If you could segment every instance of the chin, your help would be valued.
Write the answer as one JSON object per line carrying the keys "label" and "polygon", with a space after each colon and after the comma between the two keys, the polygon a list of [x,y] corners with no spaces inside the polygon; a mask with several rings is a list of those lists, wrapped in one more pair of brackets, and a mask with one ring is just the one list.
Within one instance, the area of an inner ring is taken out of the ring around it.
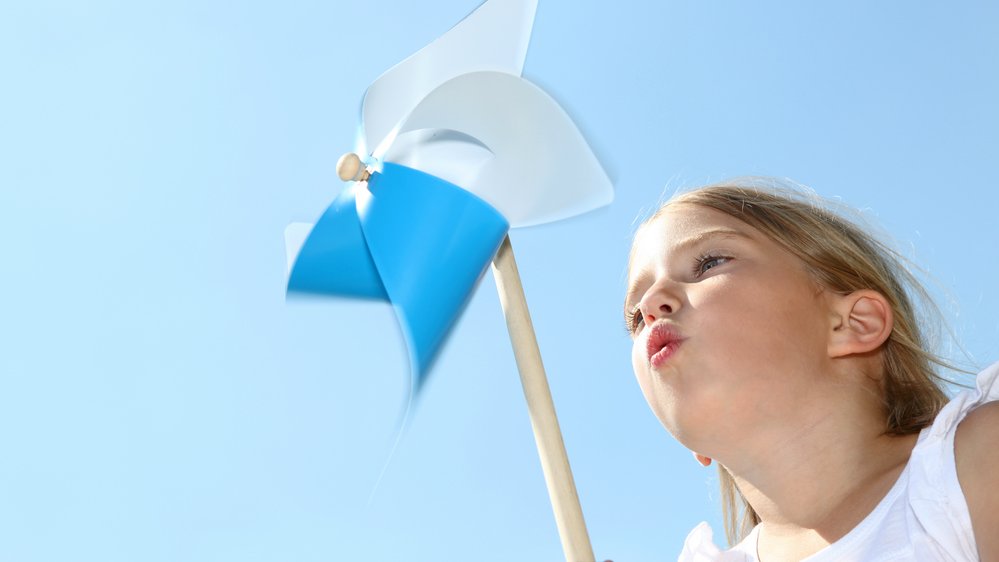
{"label": "chin", "polygon": [[662,425],[671,436],[688,449],[711,457],[710,452],[719,448],[718,436],[724,434],[717,422],[719,413],[706,411],[704,409],[695,407],[687,410],[664,412],[657,415]]}

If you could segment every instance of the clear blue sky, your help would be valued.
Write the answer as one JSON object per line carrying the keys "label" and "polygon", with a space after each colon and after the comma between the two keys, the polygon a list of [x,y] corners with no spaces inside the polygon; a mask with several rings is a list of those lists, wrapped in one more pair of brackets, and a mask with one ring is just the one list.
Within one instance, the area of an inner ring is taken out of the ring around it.
{"label": "clear blue sky", "polygon": [[[5,5],[0,16],[0,192],[0,561],[560,560],[562,555],[493,281],[486,276],[436,366],[419,409],[376,490],[375,484],[393,443],[408,376],[406,353],[388,304],[341,302],[285,303],[284,227],[291,221],[313,221],[341,188],[333,167],[340,154],[352,148],[361,94],[380,73],[440,35],[478,5],[478,0],[307,2],[42,2]],[[636,219],[674,189],[746,174],[788,177],[861,209],[932,275],[944,314],[970,354],[981,366],[999,358],[999,246],[995,165],[999,151],[999,9],[994,2],[584,2],[541,0],[524,74],[560,101],[582,127],[616,184],[614,205],[571,221],[514,231],[512,237],[596,556],[619,562],[674,559],[688,530],[703,519],[721,530],[714,469],[703,469],[659,427],[633,379],[621,313],[626,254]]]}

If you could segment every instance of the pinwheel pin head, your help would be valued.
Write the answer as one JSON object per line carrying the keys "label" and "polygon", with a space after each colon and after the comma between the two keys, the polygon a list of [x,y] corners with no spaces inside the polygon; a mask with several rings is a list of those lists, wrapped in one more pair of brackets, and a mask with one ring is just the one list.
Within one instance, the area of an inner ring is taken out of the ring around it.
{"label": "pinwheel pin head", "polygon": [[354,153],[345,153],[338,161],[336,166],[337,174],[342,181],[367,181],[370,176],[370,172],[366,168],[360,157]]}

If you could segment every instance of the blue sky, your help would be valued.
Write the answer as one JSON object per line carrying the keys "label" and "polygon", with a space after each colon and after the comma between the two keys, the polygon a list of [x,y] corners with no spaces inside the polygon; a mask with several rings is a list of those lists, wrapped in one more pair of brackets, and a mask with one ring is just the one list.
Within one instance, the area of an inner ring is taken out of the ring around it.
{"label": "blue sky", "polygon": [[[284,226],[314,220],[342,187],[333,170],[338,156],[352,148],[362,92],[379,74],[443,33],[478,5],[477,0],[247,3],[179,2],[33,2],[6,6],[0,19],[0,230],[4,261],[0,301],[0,561],[512,560],[560,560],[562,555],[493,281],[486,275],[445,348],[396,452],[386,467],[408,383],[407,354],[389,305],[366,302],[285,302]],[[999,359],[999,251],[995,226],[999,195],[994,172],[999,139],[999,10],[990,2],[620,2],[611,4],[541,0],[523,75],[549,92],[575,118],[616,184],[613,205],[568,221],[515,231],[511,234],[596,557],[625,561],[674,559],[688,530],[703,519],[721,529],[714,469],[703,469],[657,424],[633,378],[621,315],[626,255],[636,221],[673,190],[740,175],[785,176],[865,211],[934,281],[930,286],[955,334],[978,366]]]}

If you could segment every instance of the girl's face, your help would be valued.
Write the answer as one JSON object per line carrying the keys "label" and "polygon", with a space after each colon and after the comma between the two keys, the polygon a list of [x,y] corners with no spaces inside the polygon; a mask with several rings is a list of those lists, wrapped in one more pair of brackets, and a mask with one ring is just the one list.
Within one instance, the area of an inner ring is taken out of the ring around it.
{"label": "girl's face", "polygon": [[734,444],[766,443],[787,430],[789,424],[809,418],[807,410],[821,400],[822,375],[829,367],[827,347],[832,318],[825,291],[810,277],[799,260],[752,227],[719,211],[691,204],[671,204],[661,216],[638,231],[634,246],[624,313],[634,342],[632,356],[634,369],[645,398],[660,421],[683,445],[704,455],[721,459]]}

